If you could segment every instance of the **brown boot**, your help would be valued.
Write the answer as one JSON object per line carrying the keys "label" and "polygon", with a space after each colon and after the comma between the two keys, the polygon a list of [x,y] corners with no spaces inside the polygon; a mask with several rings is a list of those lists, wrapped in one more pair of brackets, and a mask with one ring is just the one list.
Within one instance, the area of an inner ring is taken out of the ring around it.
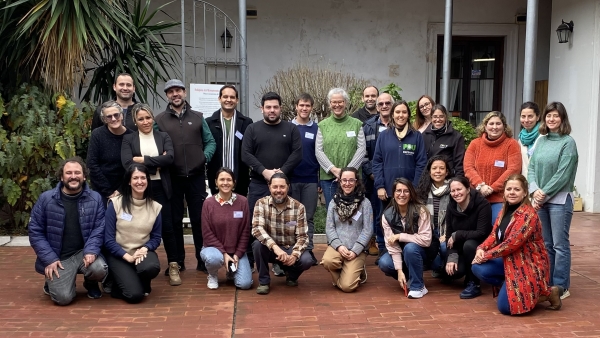
{"label": "brown boot", "polygon": [[550,300],[550,306],[546,307],[546,310],[559,310],[562,306],[562,302],[560,297],[563,291],[563,288],[559,286],[552,286],[551,289],[551,293],[550,295],[546,297],[549,302]]}
{"label": "brown boot", "polygon": [[378,256],[379,252],[375,238],[371,238],[371,239],[369,243],[368,254],[372,256]]}
{"label": "brown boot", "polygon": [[169,270],[168,268],[169,274],[169,284],[172,286],[177,286],[182,284],[182,281],[179,274],[179,266],[177,262],[172,262],[170,263],[169,264]]}

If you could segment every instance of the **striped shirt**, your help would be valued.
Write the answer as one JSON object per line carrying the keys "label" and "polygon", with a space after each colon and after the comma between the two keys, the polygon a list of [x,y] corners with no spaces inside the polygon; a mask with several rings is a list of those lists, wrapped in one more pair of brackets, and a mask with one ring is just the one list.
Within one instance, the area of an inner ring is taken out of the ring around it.
{"label": "striped shirt", "polygon": [[267,196],[258,200],[254,209],[252,224],[252,234],[258,241],[272,250],[273,246],[276,245],[288,249],[293,246],[293,250],[292,255],[299,259],[308,244],[307,225],[305,217],[305,207],[298,201],[288,196],[288,202],[282,210],[277,209],[271,196]]}

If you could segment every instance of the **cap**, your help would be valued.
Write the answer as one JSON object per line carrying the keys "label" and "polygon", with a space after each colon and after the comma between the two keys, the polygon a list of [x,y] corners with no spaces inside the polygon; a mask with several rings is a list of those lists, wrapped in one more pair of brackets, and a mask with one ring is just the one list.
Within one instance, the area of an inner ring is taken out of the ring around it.
{"label": "cap", "polygon": [[183,89],[185,90],[186,88],[183,82],[177,79],[171,79],[165,84],[165,88],[164,89],[165,93],[170,89],[174,87],[178,87]]}

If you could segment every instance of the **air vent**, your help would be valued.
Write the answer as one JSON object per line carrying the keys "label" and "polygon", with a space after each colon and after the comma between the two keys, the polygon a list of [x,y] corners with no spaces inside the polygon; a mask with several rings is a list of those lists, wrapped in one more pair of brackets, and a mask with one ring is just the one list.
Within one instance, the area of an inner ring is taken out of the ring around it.
{"label": "air vent", "polygon": [[256,19],[257,17],[257,10],[255,9],[247,9],[246,11],[247,19]]}

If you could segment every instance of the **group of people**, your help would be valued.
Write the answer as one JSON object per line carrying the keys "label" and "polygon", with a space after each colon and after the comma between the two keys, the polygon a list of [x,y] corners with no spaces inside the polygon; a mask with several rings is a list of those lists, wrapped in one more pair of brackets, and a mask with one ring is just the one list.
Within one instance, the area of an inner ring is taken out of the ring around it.
{"label": "group of people", "polygon": [[[364,107],[349,115],[349,96],[343,88],[334,88],[327,94],[331,115],[317,124],[311,117],[313,98],[304,92],[295,99],[296,115],[292,121],[281,120],[281,96],[270,91],[261,98],[262,121],[254,122],[236,109],[239,94],[234,86],[224,85],[219,92],[220,109],[207,118],[187,104],[184,83],[172,79],[164,85],[169,107],[156,117],[148,105],[133,102],[134,85],[131,75],[121,73],[113,84],[117,99],[103,103],[95,115],[86,164],[79,157],[66,160],[58,171],[59,184],[54,190],[43,193],[35,204],[29,228],[31,243],[37,255],[36,270],[46,276],[44,290],[59,305],[69,304],[75,295],[75,275],[82,272],[89,298],[100,298],[99,282],[110,295],[136,304],[151,292],[151,281],[161,272],[156,250],[163,240],[168,263],[165,273],[173,286],[182,284],[180,272],[185,269],[182,223],[186,201],[194,240],[197,269],[208,273],[208,289],[219,288],[218,271],[224,266],[227,278],[242,290],[253,287],[253,270],[258,272],[257,294],[269,294],[271,274],[286,277],[286,285],[295,287],[302,272],[319,263],[313,253],[314,218],[320,189],[327,209],[326,230],[328,245],[320,263],[330,273],[333,286],[350,293],[367,281],[366,255],[377,254],[376,263],[385,274],[396,279],[408,298],[420,298],[428,293],[422,274],[428,270],[445,284],[464,277],[464,288],[459,298],[468,299],[481,295],[480,279],[494,286],[500,312],[513,315],[529,311],[539,302],[550,301],[549,309],[560,309],[562,299],[569,295],[570,256],[568,235],[572,212],[573,184],[577,166],[577,151],[564,105],[554,101],[541,113],[536,103],[526,102],[521,110],[522,129],[517,141],[501,112],[489,112],[478,128],[479,135],[466,150],[463,136],[453,128],[447,109],[425,94],[418,100],[416,120],[411,123],[408,102],[398,102],[372,85],[363,90]],[[206,196],[205,179],[212,195]],[[87,185],[88,176],[94,189]]]}

